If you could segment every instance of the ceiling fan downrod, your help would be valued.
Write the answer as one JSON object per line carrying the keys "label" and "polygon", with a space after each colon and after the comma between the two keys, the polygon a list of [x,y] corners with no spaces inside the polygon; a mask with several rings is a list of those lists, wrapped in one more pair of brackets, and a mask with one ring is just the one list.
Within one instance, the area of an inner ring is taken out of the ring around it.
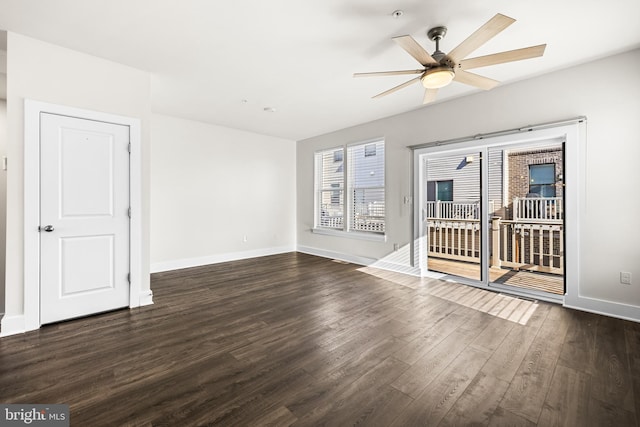
{"label": "ceiling fan downrod", "polygon": [[434,52],[431,56],[438,62],[446,55],[440,50],[440,40],[442,40],[446,34],[447,28],[443,26],[438,26],[440,27],[435,27],[429,30],[427,33],[428,38],[435,43],[436,47]]}

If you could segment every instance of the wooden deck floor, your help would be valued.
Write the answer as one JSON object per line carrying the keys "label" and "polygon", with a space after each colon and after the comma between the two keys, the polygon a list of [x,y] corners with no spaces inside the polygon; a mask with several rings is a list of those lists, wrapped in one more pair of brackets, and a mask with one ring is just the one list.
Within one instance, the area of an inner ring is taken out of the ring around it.
{"label": "wooden deck floor", "polygon": [[[521,288],[542,291],[559,295],[564,295],[564,280],[563,276],[550,274],[525,271],[517,271],[509,269],[501,269],[489,268],[490,282],[505,284]],[[428,261],[430,270],[472,279],[480,280],[480,265],[472,263],[449,260],[431,257]]]}
{"label": "wooden deck floor", "polygon": [[[513,298],[486,311],[480,310],[499,294],[435,279],[395,276],[384,278],[358,266],[298,253],[290,253],[155,274],[151,277],[155,305],[130,310],[126,309],[42,327],[37,331],[0,339],[0,403],[69,403],[72,426],[396,426],[640,426],[640,324],[565,308],[540,301],[531,312]],[[505,310],[503,318],[490,313]]]}

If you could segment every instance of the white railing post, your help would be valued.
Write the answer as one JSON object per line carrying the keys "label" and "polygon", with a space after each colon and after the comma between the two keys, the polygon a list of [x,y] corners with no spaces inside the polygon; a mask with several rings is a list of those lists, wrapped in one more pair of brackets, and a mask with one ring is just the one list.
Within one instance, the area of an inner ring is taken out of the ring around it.
{"label": "white railing post", "polygon": [[501,217],[492,217],[491,225],[492,237],[492,249],[490,267],[493,268],[501,268],[500,247],[500,225]]}

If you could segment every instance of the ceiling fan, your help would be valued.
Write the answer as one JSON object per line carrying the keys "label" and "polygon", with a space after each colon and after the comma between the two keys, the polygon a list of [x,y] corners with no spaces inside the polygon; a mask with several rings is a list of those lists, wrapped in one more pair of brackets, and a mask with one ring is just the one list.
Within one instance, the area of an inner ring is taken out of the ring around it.
{"label": "ceiling fan", "polygon": [[442,26],[436,27],[429,30],[427,35],[430,40],[435,42],[435,51],[431,55],[409,35],[394,37],[394,41],[421,64],[424,68],[413,70],[390,71],[363,73],[355,73],[353,77],[383,76],[413,74],[421,74],[415,78],[374,96],[373,99],[385,96],[418,82],[422,82],[425,89],[423,104],[436,100],[438,89],[447,85],[452,81],[456,81],[486,90],[491,89],[497,85],[498,81],[469,72],[466,70],[542,56],[547,44],[533,46],[474,58],[464,59],[470,54],[513,23],[515,19],[501,14],[497,14],[447,54],[439,50],[439,44],[447,32],[447,28]]}

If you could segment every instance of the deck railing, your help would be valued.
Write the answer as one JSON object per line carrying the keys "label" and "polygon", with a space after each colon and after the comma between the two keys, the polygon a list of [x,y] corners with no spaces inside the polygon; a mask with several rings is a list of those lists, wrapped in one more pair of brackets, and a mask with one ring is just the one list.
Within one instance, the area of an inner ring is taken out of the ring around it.
{"label": "deck railing", "polygon": [[515,221],[530,220],[550,222],[560,221],[564,218],[563,205],[563,199],[560,197],[541,197],[539,198],[514,198],[512,207],[513,209],[513,218]]}
{"label": "deck railing", "polygon": [[492,221],[491,230],[492,250],[491,267],[508,267],[562,275],[564,271],[564,253],[563,224],[546,221],[530,221],[525,223],[516,221],[505,220],[495,217]]}
{"label": "deck railing", "polygon": [[[368,202],[370,203],[363,203],[355,204],[352,213],[353,217],[349,226],[351,230],[381,233],[385,233],[385,207],[384,203]],[[339,229],[344,229],[343,209],[341,205],[322,204],[322,213],[319,222],[320,227]]]}
{"label": "deck railing", "polygon": [[426,222],[428,235],[428,256],[471,262],[479,262],[480,258],[480,224],[479,220],[470,219],[466,220],[445,220],[431,219]]}
{"label": "deck railing", "polygon": [[[479,219],[481,210],[479,201],[429,201],[425,203],[424,218],[439,219]],[[494,212],[494,201],[489,201],[489,212]]]}
{"label": "deck railing", "polygon": [[427,201],[425,207],[425,216],[428,218],[455,219],[479,219],[480,211],[480,204],[476,201],[455,201]]}
{"label": "deck railing", "polygon": [[[563,275],[564,271],[564,253],[563,226],[562,222],[538,221],[530,220],[526,222],[510,220],[503,220],[497,216],[491,220],[490,243],[491,252],[490,266],[498,268],[505,267]],[[467,220],[452,220],[429,218],[426,221],[428,240],[428,257],[434,257],[476,263],[480,262],[481,243],[480,232],[480,221],[471,219]]]}

